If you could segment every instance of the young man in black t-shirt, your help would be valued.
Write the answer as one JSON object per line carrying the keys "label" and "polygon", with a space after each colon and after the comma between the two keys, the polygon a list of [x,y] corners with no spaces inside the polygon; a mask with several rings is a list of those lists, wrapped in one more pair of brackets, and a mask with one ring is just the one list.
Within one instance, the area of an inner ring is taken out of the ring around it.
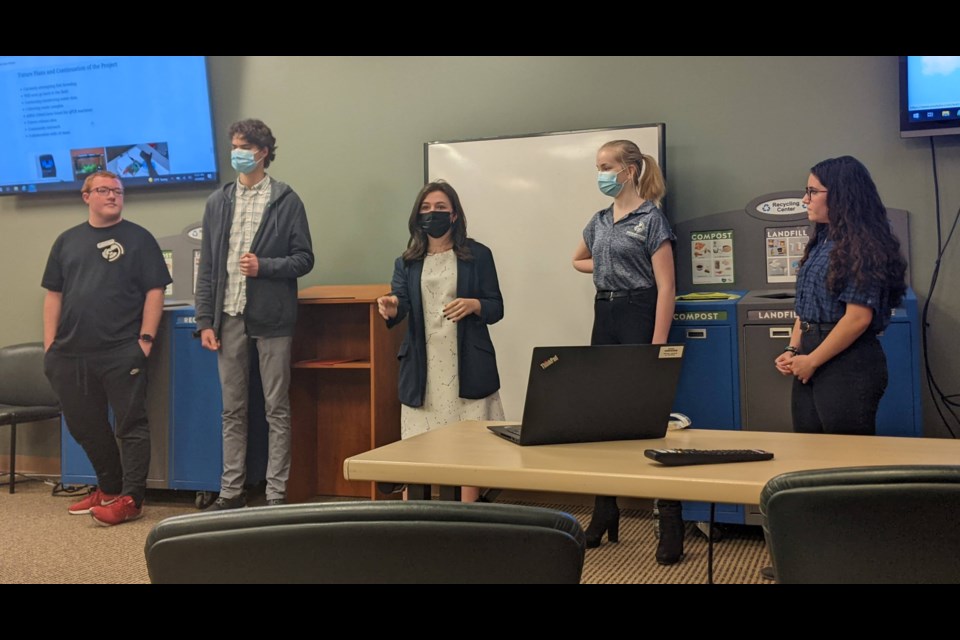
{"label": "young man in black t-shirt", "polygon": [[[99,525],[110,526],[141,517],[150,457],[150,436],[145,403],[147,359],[162,315],[164,288],[172,281],[157,241],[147,230],[122,218],[124,190],[118,176],[105,170],[90,175],[83,184],[82,197],[89,208],[89,220],[62,233],[53,244],[41,284],[47,291],[43,309],[44,327],[45,372],[59,398],[67,426],[90,460],[97,474],[98,487],[92,494],[69,508],[69,514],[90,514]],[[115,435],[108,422],[108,402],[115,415]]]}

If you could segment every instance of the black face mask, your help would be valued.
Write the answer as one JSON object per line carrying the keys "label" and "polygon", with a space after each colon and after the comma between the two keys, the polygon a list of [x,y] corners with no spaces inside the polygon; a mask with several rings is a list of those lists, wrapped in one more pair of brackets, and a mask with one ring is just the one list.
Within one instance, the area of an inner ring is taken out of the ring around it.
{"label": "black face mask", "polygon": [[419,225],[428,235],[434,238],[440,238],[450,229],[452,224],[450,212],[433,212],[426,214],[420,214]]}

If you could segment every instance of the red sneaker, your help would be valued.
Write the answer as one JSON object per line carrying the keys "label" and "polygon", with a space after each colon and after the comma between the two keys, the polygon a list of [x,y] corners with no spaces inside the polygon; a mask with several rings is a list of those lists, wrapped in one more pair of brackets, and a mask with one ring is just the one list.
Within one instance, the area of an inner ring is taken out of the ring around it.
{"label": "red sneaker", "polygon": [[136,506],[132,496],[124,495],[112,503],[106,506],[95,506],[90,508],[90,513],[96,523],[103,526],[113,526],[128,521],[137,519],[141,517],[143,509]]}
{"label": "red sneaker", "polygon": [[119,495],[114,495],[103,493],[98,486],[92,493],[82,500],[72,505],[68,508],[68,512],[72,515],[82,515],[89,514],[92,507],[97,506],[106,506],[115,502]]}

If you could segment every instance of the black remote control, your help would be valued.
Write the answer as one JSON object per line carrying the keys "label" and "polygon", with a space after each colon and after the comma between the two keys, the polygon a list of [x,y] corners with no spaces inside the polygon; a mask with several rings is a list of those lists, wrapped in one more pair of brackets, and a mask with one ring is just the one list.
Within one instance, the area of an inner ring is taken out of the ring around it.
{"label": "black remote control", "polygon": [[686,449],[645,449],[645,456],[665,465],[672,466],[724,463],[770,460],[774,457],[773,453],[758,449],[726,449],[708,450]]}

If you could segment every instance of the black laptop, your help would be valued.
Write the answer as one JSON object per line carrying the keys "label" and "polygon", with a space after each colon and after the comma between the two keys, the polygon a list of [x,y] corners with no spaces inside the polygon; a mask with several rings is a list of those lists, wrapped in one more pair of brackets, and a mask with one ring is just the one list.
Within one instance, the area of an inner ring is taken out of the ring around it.
{"label": "black laptop", "polygon": [[534,347],[521,425],[488,426],[492,432],[520,445],[535,445],[660,438],[665,436],[679,379],[684,348],[683,344],[538,347]]}

